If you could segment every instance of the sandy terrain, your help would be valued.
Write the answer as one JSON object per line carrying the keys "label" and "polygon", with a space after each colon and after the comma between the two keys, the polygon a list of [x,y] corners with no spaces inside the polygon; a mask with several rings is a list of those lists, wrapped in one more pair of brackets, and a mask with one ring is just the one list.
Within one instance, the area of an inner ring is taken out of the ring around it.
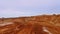
{"label": "sandy terrain", "polygon": [[4,19],[0,18],[0,34],[60,34],[60,15],[40,15],[42,16],[39,15],[37,16],[26,17],[22,17],[12,18],[2,18]]}

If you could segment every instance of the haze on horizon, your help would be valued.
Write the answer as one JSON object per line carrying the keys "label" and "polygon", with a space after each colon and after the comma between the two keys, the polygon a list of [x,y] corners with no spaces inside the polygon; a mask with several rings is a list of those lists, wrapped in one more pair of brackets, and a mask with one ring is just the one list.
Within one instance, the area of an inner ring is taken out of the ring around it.
{"label": "haze on horizon", "polygon": [[27,16],[37,15],[46,14],[60,14],[60,0],[0,0],[0,17],[14,17]]}

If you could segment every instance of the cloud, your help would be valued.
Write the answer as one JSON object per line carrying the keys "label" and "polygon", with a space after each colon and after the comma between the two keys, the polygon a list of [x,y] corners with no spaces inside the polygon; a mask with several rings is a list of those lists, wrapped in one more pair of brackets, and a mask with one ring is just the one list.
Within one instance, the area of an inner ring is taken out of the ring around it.
{"label": "cloud", "polygon": [[4,9],[6,10],[1,10],[0,13],[0,17],[6,17],[4,18],[11,17],[19,17],[26,16],[30,16],[37,15],[37,12],[36,12],[32,10],[18,10],[20,11],[13,9]]}
{"label": "cloud", "polygon": [[[4,18],[11,17],[18,17],[27,16],[31,16],[44,14],[54,14],[55,12],[50,11],[50,13],[48,9],[48,11],[46,10],[37,11],[29,10],[18,10],[20,11],[13,9],[4,9],[6,10],[1,10],[0,13],[0,17],[6,17]],[[44,13],[44,11],[45,11],[45,12]],[[57,12],[56,11],[56,13],[57,13]]]}
{"label": "cloud", "polygon": [[60,15],[60,1],[59,3],[60,0],[0,0],[0,17],[10,17],[23,16],[28,16],[41,14],[48,14],[59,13]]}
{"label": "cloud", "polygon": [[49,8],[53,6],[54,5],[52,0],[5,0],[7,1],[3,0],[0,0],[0,4],[1,6],[10,7],[25,7],[38,8]]}

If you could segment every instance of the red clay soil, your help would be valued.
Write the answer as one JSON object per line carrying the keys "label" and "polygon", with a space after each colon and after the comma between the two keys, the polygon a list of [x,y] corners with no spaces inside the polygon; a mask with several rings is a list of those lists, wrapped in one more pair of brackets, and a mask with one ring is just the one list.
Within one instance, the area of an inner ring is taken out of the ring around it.
{"label": "red clay soil", "polygon": [[[40,15],[42,16],[37,16],[25,17],[12,18],[8,18],[0,19],[0,34],[60,34],[60,15]],[[7,23],[11,23],[12,24],[7,24]],[[4,26],[4,24],[5,24],[5,25]]]}

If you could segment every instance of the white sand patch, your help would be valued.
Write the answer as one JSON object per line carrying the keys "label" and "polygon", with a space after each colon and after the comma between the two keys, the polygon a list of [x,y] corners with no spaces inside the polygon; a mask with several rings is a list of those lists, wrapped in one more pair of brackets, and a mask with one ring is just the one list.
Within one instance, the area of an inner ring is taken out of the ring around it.
{"label": "white sand patch", "polygon": [[1,23],[0,26],[3,26],[13,24],[12,22],[4,22],[6,23]]}
{"label": "white sand patch", "polygon": [[46,27],[43,27],[43,31],[48,32],[46,33],[53,34],[51,32],[46,29]]}

